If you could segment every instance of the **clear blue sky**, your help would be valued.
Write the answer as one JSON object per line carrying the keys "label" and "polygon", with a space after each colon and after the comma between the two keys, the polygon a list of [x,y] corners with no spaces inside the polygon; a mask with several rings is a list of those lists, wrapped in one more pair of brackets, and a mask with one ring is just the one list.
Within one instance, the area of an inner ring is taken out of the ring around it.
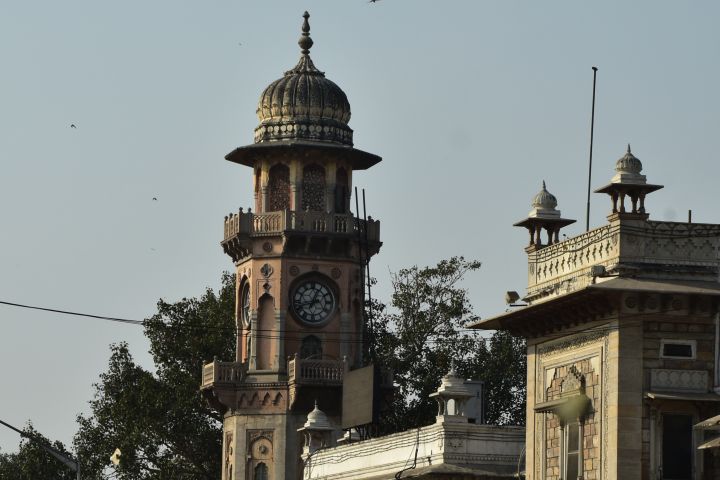
{"label": "clear blue sky", "polygon": [[[488,316],[502,311],[504,291],[525,289],[527,232],[510,226],[525,216],[544,178],[565,216],[579,220],[565,232],[573,236],[584,228],[592,76],[591,65],[599,65],[593,187],[604,185],[629,141],[643,164],[649,181],[667,186],[646,201],[652,218],[683,220],[691,208],[695,222],[718,222],[716,183],[720,175],[716,141],[719,130],[720,4],[711,1],[555,2],[515,1],[326,0],[253,2],[248,1],[7,1],[0,17],[0,163],[1,248],[0,253],[0,300],[139,319],[152,315],[158,297],[173,301],[218,286],[221,272],[233,267],[220,248],[223,215],[252,201],[250,170],[222,160],[227,151],[252,142],[256,103],[262,89],[296,63],[302,10],[311,11],[314,62],[349,95],[356,147],[384,156],[382,164],[355,176],[356,185],[366,187],[369,213],[382,221],[383,247],[371,268],[380,281],[375,295],[388,298],[388,271],[415,264],[424,265],[458,254],[483,261],[483,268],[466,280],[477,315]],[[106,369],[110,342],[128,341],[137,360],[151,366],[141,328],[0,306],[0,419],[21,426],[29,419],[47,436],[70,444],[77,414],[86,410],[99,374]],[[595,195],[590,224],[600,225],[609,211],[609,200]],[[15,451],[18,436],[2,428],[0,449]]]}

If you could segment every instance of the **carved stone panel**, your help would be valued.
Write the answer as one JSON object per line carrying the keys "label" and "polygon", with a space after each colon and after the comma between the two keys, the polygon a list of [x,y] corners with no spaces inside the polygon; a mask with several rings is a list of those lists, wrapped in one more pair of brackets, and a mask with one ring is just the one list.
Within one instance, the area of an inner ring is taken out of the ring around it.
{"label": "carved stone panel", "polygon": [[704,393],[708,391],[708,371],[692,370],[651,369],[651,377],[650,386],[652,390]]}

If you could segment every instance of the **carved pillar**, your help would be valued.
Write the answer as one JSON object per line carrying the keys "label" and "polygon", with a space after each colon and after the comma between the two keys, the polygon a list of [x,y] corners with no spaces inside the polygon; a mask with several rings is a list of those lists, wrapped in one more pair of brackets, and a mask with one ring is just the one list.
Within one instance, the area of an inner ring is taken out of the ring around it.
{"label": "carved pillar", "polygon": [[268,211],[268,189],[269,191],[268,185],[263,185],[261,188],[261,212],[264,212],[263,213]]}
{"label": "carved pillar", "polygon": [[249,364],[248,368],[252,370],[257,369],[257,343],[258,327],[257,310],[251,311],[250,320],[250,333],[249,360]]}
{"label": "carved pillar", "polygon": [[325,194],[325,212],[335,212],[335,194],[337,181],[336,176],[337,170],[337,166],[334,161],[330,161],[325,166],[325,185],[326,189]]}
{"label": "carved pillar", "polygon": [[540,225],[536,225],[535,228],[535,237],[534,244],[538,247],[542,245],[541,240],[541,233],[542,229]]}
{"label": "carved pillar", "polygon": [[276,347],[275,351],[276,353],[273,360],[273,366],[276,371],[285,371],[287,363],[285,359],[285,312],[280,310],[276,310],[275,315]]}

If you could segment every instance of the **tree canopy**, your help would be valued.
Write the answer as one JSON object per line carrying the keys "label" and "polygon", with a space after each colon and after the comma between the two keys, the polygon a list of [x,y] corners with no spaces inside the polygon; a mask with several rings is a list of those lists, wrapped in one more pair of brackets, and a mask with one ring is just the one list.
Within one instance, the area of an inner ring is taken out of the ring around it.
{"label": "tree canopy", "polygon": [[76,474],[61,462],[42,448],[40,443],[50,446],[66,456],[74,458],[60,441],[52,442],[35,430],[30,422],[22,431],[28,436],[33,437],[35,441],[22,437],[17,453],[0,453],[0,478],[8,480],[24,480],[45,479],[72,480],[76,479]]}
{"label": "tree canopy", "polygon": [[485,381],[486,405],[485,419],[488,423],[503,424],[524,424],[525,406],[525,342],[502,331],[484,338],[480,331],[466,329],[467,324],[478,319],[472,310],[467,291],[461,284],[466,274],[480,269],[480,262],[453,256],[431,267],[410,267],[391,274],[393,290],[389,309],[377,301],[372,309],[377,362],[392,370],[398,389],[382,418],[381,432],[393,432],[434,422],[438,406],[428,396],[437,390],[441,378],[453,367],[461,377]]}
{"label": "tree canopy", "polygon": [[[101,375],[91,406],[91,415],[78,417],[79,430],[74,439],[74,446],[83,464],[83,477],[88,478],[115,478],[125,480],[166,479],[218,479],[221,475],[222,424],[220,415],[209,407],[199,394],[202,365],[216,355],[221,358],[234,358],[234,317],[235,295],[234,276],[224,275],[219,293],[209,289],[199,298],[187,298],[175,303],[157,302],[158,312],[145,322],[145,333],[150,341],[156,372],[149,372],[135,363],[126,344],[112,345],[108,370]],[[109,465],[109,457],[117,447],[122,452],[118,467]]]}

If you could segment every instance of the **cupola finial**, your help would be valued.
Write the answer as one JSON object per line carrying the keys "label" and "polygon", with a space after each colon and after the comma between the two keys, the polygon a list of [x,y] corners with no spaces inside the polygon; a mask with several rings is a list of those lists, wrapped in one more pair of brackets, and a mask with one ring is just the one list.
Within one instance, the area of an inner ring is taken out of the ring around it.
{"label": "cupola finial", "polygon": [[298,43],[301,48],[301,53],[304,55],[309,55],[309,51],[313,44],[314,43],[310,36],[310,26],[308,20],[310,16],[306,10],[303,15],[304,21],[302,27],[302,33]]}
{"label": "cupola finial", "polygon": [[544,179],[542,182],[542,189],[545,190],[546,190],[546,183]]}
{"label": "cupola finial", "polygon": [[631,150],[630,142],[629,144],[628,142],[627,149],[627,153],[630,154],[632,153]]}

